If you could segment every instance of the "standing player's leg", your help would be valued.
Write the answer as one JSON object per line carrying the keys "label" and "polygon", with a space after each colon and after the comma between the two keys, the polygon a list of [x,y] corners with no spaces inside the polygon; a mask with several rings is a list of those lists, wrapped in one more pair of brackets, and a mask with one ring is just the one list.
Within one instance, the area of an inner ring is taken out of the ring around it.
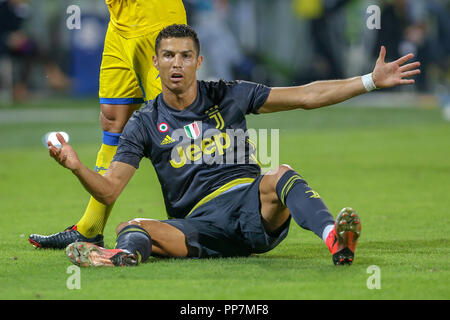
{"label": "standing player's leg", "polygon": [[[103,232],[114,204],[107,206],[99,202],[93,197],[91,197],[83,215],[79,221],[72,227],[61,234],[56,234],[49,237],[42,238],[35,235],[30,236],[38,246],[47,247],[65,248],[70,243],[74,241],[89,241],[97,244],[102,245]],[[95,167],[95,171],[101,174],[105,174],[116,152],[121,133],[132,113],[140,108],[142,104],[101,104],[100,121],[103,132],[102,143],[97,155]],[[107,99],[112,102],[118,100],[112,99]]]}
{"label": "standing player's leg", "polygon": [[261,213],[263,220],[263,224],[267,232],[275,234],[291,216],[302,228],[313,231],[317,235],[326,243],[333,256],[333,260],[335,264],[352,264],[357,241],[360,234],[361,228],[359,217],[353,209],[349,208],[344,208],[339,214],[335,220],[317,192],[311,189],[303,178],[290,167],[286,165],[282,165],[275,171],[265,175],[261,181],[260,186],[260,191]]}
{"label": "standing player's leg", "polygon": [[[101,107],[100,120],[103,131],[102,144],[97,156],[95,170],[101,174],[105,173],[116,152],[120,135],[132,112],[139,109],[144,100],[145,95],[135,70],[133,55],[128,48],[129,40],[122,37],[109,27],[106,36],[100,72],[100,89],[99,94]],[[29,240],[35,247],[50,248],[64,248],[69,244],[76,241],[87,241],[103,246],[103,231],[113,205],[107,207],[91,197],[87,207],[82,217],[76,224],[62,232],[47,236],[35,234],[30,235]]]}
{"label": "standing player's leg", "polygon": [[[61,232],[47,236],[35,234],[30,235],[29,240],[35,247],[48,248],[64,248],[69,244],[76,241],[81,241],[90,242],[98,245],[103,246],[103,232],[111,211],[114,204],[107,206],[99,202],[93,197],[91,197],[83,215],[79,221],[74,225]],[[122,131],[132,113],[140,108],[141,104],[101,104],[100,121],[103,132],[102,144],[97,156],[95,167],[95,171],[103,175],[107,170],[116,152],[119,139]]]}
{"label": "standing player's leg", "polygon": [[[101,104],[100,121],[103,132],[102,144],[97,156],[95,170],[103,175],[107,170],[117,150],[118,143],[121,133],[132,113],[140,108],[140,104],[119,105],[107,104]],[[109,215],[114,205],[106,206],[91,196],[87,207],[82,217],[76,224],[78,232],[87,238],[91,238],[103,233]]]}
{"label": "standing player's leg", "polygon": [[[103,132],[102,145],[98,153],[95,167],[96,171],[103,175],[106,171],[116,152],[120,136],[128,120],[133,112],[139,109],[146,100],[146,93],[139,75],[145,74],[146,70],[141,70],[140,65],[145,65],[147,57],[139,55],[134,44],[140,42],[144,37],[140,37],[127,39],[118,34],[110,27],[106,35],[100,75],[100,87],[99,94],[101,106],[100,121]],[[92,197],[83,216],[77,224],[78,231],[84,236],[90,238],[102,234],[113,205],[105,206]]]}

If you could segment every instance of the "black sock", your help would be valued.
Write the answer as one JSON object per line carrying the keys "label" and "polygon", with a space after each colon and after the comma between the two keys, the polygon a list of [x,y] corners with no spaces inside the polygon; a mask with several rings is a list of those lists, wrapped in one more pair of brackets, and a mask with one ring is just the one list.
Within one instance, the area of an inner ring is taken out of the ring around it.
{"label": "black sock", "polygon": [[321,238],[324,230],[327,226],[334,223],[334,218],[320,197],[319,194],[310,188],[305,180],[296,172],[292,170],[289,170],[281,177],[277,184],[276,189],[277,194],[280,200],[289,210],[291,215],[298,225],[305,229],[312,231]]}
{"label": "black sock", "polygon": [[115,249],[124,249],[129,251],[137,255],[140,262],[144,262],[150,257],[152,249],[152,241],[150,236],[145,229],[139,226],[131,224],[125,227],[121,230],[117,236],[116,245]]}

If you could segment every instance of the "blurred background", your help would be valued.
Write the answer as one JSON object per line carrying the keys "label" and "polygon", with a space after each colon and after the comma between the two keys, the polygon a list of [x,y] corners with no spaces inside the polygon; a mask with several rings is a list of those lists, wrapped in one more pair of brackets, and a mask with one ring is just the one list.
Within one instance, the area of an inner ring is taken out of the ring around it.
{"label": "blurred background", "polygon": [[[202,53],[205,57],[205,64],[199,75],[200,79],[240,79],[263,83],[272,86],[301,85],[315,80],[345,78],[367,73],[372,70],[381,45],[387,46],[387,59],[392,60],[412,51],[422,63],[422,74],[417,77],[415,86],[396,88],[392,98],[379,99],[377,93],[365,95],[363,99],[373,99],[371,104],[396,103],[397,99],[405,103],[444,106],[450,104],[450,0],[444,0],[194,0],[184,0],[189,22],[197,31],[202,44]],[[104,37],[109,19],[107,9],[103,0],[56,0],[0,0],[0,107],[34,103],[43,99],[62,98],[96,98],[98,93],[98,78]],[[74,17],[73,5],[80,7],[80,22]],[[367,9],[372,5],[378,6],[380,15]],[[389,91],[383,91],[383,95],[390,98]],[[71,29],[78,23],[80,28]],[[373,28],[378,23],[381,28]]]}
{"label": "blurred background", "polygon": [[[277,141],[270,130],[270,148],[258,141],[259,150],[297,170],[320,195],[334,214],[348,205],[358,210],[364,222],[358,261],[352,268],[352,281],[346,281],[341,290],[329,290],[329,283],[342,275],[342,270],[331,269],[328,252],[319,238],[292,223],[288,238],[273,252],[247,259],[205,262],[189,261],[160,261],[132,270],[83,272],[82,290],[66,290],[68,261],[59,250],[35,251],[26,239],[30,233],[53,234],[78,221],[89,200],[89,195],[75,178],[50,158],[43,138],[47,132],[64,131],[70,135],[70,142],[86,165],[93,168],[102,142],[102,128],[99,121],[98,79],[104,39],[109,19],[105,0],[0,0],[0,265],[0,299],[91,299],[104,298],[159,299],[349,299],[449,299],[450,195],[450,0],[185,0],[189,23],[199,32],[205,62],[199,74],[200,79],[241,79],[277,86],[301,85],[316,80],[352,77],[368,73],[373,69],[381,45],[387,46],[387,59],[391,61],[411,51],[423,65],[414,85],[370,92],[333,107],[309,111],[299,110],[247,117],[247,128],[280,130]],[[105,245],[111,248],[115,242],[115,229],[118,224],[138,217],[166,219],[164,201],[155,171],[148,160],[143,160],[139,169],[115,205],[105,230]],[[367,267],[375,265],[382,267],[382,290],[366,290]],[[272,144],[277,142],[279,155],[272,156]],[[129,284],[137,279],[139,286]]]}

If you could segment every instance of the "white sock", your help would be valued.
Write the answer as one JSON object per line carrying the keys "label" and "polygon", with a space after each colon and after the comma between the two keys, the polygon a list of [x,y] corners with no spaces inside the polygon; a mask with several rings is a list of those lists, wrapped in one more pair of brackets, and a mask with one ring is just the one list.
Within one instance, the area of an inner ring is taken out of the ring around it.
{"label": "white sock", "polygon": [[326,240],[329,234],[334,228],[334,224],[331,224],[326,227],[325,228],[322,234],[322,238],[325,243],[326,241]]}

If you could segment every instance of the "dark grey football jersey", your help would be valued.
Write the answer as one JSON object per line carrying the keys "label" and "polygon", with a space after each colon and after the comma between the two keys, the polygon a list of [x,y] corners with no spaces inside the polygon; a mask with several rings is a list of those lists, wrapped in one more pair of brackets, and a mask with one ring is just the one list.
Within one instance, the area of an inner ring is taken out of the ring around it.
{"label": "dark grey football jersey", "polygon": [[162,93],[140,110],[135,112],[128,122],[120,138],[117,152],[113,160],[127,163],[137,168],[142,158],[146,157],[150,159],[156,171],[162,190],[168,216],[172,218],[184,218],[200,200],[226,184],[237,179],[259,177],[261,170],[253,154],[255,150],[248,138],[245,116],[251,113],[257,113],[259,108],[264,104],[271,89],[263,85],[244,81],[224,81],[212,82],[198,81],[198,94],[193,104],[182,110],[175,109],[166,104]]}

